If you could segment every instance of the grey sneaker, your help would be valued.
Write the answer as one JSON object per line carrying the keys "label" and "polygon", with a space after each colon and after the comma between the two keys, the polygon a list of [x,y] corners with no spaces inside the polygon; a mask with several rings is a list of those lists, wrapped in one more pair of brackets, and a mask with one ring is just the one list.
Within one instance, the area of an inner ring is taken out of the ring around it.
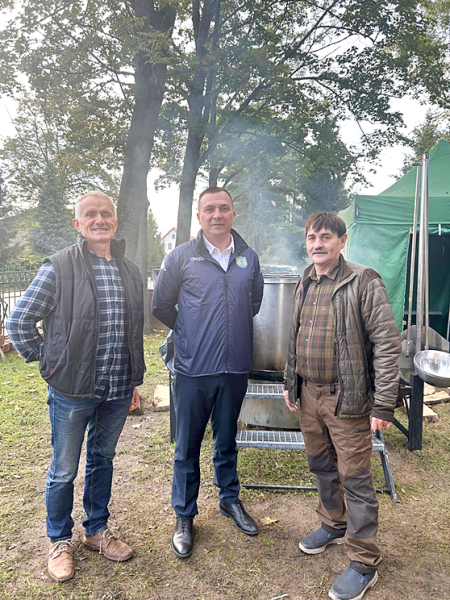
{"label": "grey sneaker", "polygon": [[361,600],[369,589],[374,586],[378,579],[378,575],[376,571],[368,574],[361,574],[351,567],[349,566],[346,570],[335,582],[329,592],[329,597],[333,600]]}
{"label": "grey sneaker", "polygon": [[299,543],[299,547],[304,553],[312,555],[322,553],[330,544],[342,544],[344,540],[345,530],[339,535],[335,535],[327,531],[320,526],[318,529],[305,538]]}

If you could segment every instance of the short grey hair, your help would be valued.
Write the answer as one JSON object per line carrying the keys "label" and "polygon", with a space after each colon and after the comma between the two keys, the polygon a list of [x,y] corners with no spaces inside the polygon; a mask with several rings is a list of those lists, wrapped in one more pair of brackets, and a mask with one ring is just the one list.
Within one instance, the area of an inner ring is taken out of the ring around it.
{"label": "short grey hair", "polygon": [[78,219],[80,218],[80,205],[82,201],[91,196],[101,197],[110,201],[113,207],[114,213],[115,218],[117,218],[117,214],[116,207],[114,203],[104,192],[97,190],[93,190],[88,192],[76,200],[75,207],[75,218]]}

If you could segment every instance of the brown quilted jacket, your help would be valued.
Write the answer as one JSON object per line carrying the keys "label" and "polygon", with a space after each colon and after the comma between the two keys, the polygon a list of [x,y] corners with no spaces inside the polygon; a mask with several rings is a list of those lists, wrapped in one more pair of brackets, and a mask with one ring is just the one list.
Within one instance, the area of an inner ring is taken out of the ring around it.
{"label": "brown quilted jacket", "polygon": [[[399,385],[399,373],[398,360],[401,350],[399,333],[387,295],[386,289],[379,274],[371,268],[348,262],[340,255],[341,267],[339,274],[339,281],[332,298],[334,317],[335,338],[334,342],[337,359],[338,378],[339,384],[335,413],[339,418],[351,418],[370,414],[374,417],[392,422]],[[304,282],[301,278],[295,289],[293,303],[293,315],[290,330],[287,362],[285,376],[285,384],[291,404],[295,403],[301,394],[297,387],[296,363],[296,341],[300,315],[308,279]],[[305,276],[312,270],[312,265],[305,272]]]}

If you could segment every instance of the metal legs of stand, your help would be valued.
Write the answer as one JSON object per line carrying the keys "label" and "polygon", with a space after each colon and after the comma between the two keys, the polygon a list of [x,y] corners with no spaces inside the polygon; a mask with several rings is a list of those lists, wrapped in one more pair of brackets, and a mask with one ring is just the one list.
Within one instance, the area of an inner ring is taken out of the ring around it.
{"label": "metal legs of stand", "polygon": [[408,412],[409,422],[408,449],[411,451],[416,450],[420,450],[422,446],[423,410],[423,400],[424,382],[415,374],[411,374],[411,378],[410,380],[412,389],[409,410]]}
{"label": "metal legs of stand", "polygon": [[[239,430],[236,438],[237,446],[241,448],[267,448],[304,450],[305,446],[302,433],[298,431],[241,430]],[[379,452],[385,480],[386,488],[377,489],[377,493],[389,493],[393,502],[398,502],[395,486],[384,438],[381,431],[377,431],[372,436],[373,452]],[[422,441],[422,412],[423,382],[417,377],[418,383],[415,389],[416,396],[414,402],[414,381],[410,406],[414,406],[414,410],[417,411],[417,405],[420,405],[420,427],[411,427],[411,423],[417,424],[417,417],[412,422],[410,416],[409,450],[420,449]],[[243,484],[243,487],[254,489],[305,491],[317,490],[316,487],[251,484]],[[173,379],[170,374],[169,378],[170,392],[170,440],[172,444],[175,440],[176,422],[173,399]],[[400,423],[396,425],[406,430]],[[410,446],[420,444],[420,448]]]}
{"label": "metal legs of stand", "polygon": [[417,374],[411,372],[409,385],[404,380],[403,383],[405,384],[402,390],[405,400],[409,398],[409,402],[405,402],[409,424],[408,429],[406,428],[394,418],[393,423],[408,439],[408,448],[410,451],[422,449],[423,413],[423,405],[424,383]]}
{"label": "metal legs of stand", "polygon": [[[238,448],[283,449],[305,450],[303,435],[300,431],[280,431],[258,430],[239,430],[236,439]],[[374,452],[379,452],[386,484],[385,488],[377,489],[377,493],[389,493],[393,502],[398,502],[398,498],[396,492],[394,482],[384,438],[381,431],[377,431],[372,437],[372,446]],[[314,487],[253,484],[243,484],[243,487],[251,489],[259,489],[301,491],[306,491],[314,490],[318,489]]]}

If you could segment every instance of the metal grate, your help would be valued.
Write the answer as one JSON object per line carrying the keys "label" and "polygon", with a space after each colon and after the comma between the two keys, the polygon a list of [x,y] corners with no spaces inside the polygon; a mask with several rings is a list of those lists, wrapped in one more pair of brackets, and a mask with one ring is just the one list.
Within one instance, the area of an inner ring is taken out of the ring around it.
{"label": "metal grate", "polygon": [[246,397],[251,398],[262,398],[275,399],[283,397],[283,389],[284,389],[282,384],[249,384],[247,390]]}
{"label": "metal grate", "polygon": [[[238,447],[247,448],[263,448],[286,449],[290,449],[305,450],[305,445],[302,433],[299,431],[281,431],[259,430],[240,430],[237,434],[236,441]],[[383,442],[374,435],[372,435],[372,449],[376,452],[385,452],[385,446]]]}

